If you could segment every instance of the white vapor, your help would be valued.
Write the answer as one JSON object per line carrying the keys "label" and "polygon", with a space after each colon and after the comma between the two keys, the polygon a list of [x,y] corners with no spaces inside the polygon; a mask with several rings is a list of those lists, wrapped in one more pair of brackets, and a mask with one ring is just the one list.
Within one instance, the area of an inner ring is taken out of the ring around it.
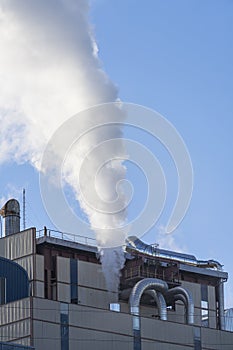
{"label": "white vapor", "polygon": [[161,248],[183,253],[186,252],[187,252],[187,247],[186,247],[182,245],[182,246],[176,242],[173,234],[168,234],[166,231],[166,227],[165,227],[161,225],[158,229],[158,232],[156,237],[156,241],[159,245]]}
{"label": "white vapor", "polygon": [[[98,52],[88,17],[89,6],[87,0],[0,0],[0,119],[1,123],[0,134],[0,164],[7,161],[28,162],[39,171],[41,170],[41,160],[45,146],[59,126],[76,113],[94,105],[117,101],[117,90],[102,69],[98,56]],[[115,126],[106,130],[109,134],[103,136],[103,132],[96,130],[82,138],[79,143],[68,156],[65,162],[63,171],[64,181],[72,187],[82,208],[88,216],[90,223],[96,234],[97,242],[100,247],[105,245],[114,246],[115,238],[111,233],[106,236],[113,229],[117,229],[120,238],[117,242],[123,245],[126,233],[121,229],[126,219],[126,213],[124,209],[115,214],[106,215],[98,211],[98,201],[95,203],[96,207],[90,206],[86,203],[80,190],[80,185],[77,181],[77,176],[82,166],[82,161],[86,155],[97,143],[122,136],[120,126]],[[123,142],[118,140],[118,148],[108,146],[104,151],[108,160],[114,159],[98,174],[96,187],[99,196],[107,202],[112,201],[116,195],[116,184],[125,178],[125,169],[121,160],[126,158]],[[102,263],[106,278],[108,289],[116,291],[119,281],[119,273],[124,261],[123,249],[119,247],[106,252],[102,251]],[[83,186],[88,188],[89,174],[98,168],[98,152],[96,152],[92,162],[84,167]],[[123,209],[126,200],[123,191],[117,191]],[[104,120],[111,123],[111,115],[107,115]],[[87,121],[87,127],[91,127],[91,120]],[[103,158],[101,152],[99,161]]]}

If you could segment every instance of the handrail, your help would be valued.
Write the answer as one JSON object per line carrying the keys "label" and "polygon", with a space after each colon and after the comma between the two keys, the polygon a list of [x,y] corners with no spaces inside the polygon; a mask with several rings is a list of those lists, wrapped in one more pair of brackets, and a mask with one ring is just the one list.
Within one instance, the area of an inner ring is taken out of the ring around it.
{"label": "handrail", "polygon": [[45,227],[44,228],[44,229],[37,230],[36,233],[36,238],[45,237],[50,237],[64,240],[87,245],[92,246],[97,246],[97,243],[95,239],[93,238],[80,235],[72,233],[58,231],[56,230],[49,229]]}

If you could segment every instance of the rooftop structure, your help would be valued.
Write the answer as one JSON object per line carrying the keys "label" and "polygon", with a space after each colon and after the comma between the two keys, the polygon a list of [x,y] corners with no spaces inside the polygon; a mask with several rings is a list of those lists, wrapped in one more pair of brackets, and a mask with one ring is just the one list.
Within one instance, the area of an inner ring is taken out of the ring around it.
{"label": "rooftop structure", "polygon": [[[93,239],[61,233],[46,229],[37,232],[34,227],[20,232],[11,234],[0,239],[0,276],[6,295],[1,300],[0,332],[2,340],[28,346],[32,346],[37,350],[56,349],[60,350],[93,349],[149,350],[156,349],[189,350],[232,349],[233,335],[229,319],[232,312],[224,313],[224,284],[229,276],[220,263],[214,260],[198,260],[194,256],[161,249],[144,243],[136,237],[128,237],[125,247],[126,262],[121,272],[119,292],[111,292],[107,290],[99,259],[98,250]],[[19,276],[14,278],[15,284],[26,293],[9,300],[8,296],[15,287],[10,287],[3,265],[10,262],[13,269],[17,266]]]}

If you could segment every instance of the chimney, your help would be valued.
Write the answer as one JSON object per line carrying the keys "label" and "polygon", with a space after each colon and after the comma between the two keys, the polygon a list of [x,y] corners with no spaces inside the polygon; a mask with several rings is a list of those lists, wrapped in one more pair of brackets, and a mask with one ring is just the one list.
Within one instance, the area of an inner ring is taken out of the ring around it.
{"label": "chimney", "polygon": [[4,228],[5,236],[8,236],[12,234],[20,232],[20,207],[19,202],[15,199],[11,199],[6,202],[6,203],[2,208],[0,211],[0,215],[4,218]]}

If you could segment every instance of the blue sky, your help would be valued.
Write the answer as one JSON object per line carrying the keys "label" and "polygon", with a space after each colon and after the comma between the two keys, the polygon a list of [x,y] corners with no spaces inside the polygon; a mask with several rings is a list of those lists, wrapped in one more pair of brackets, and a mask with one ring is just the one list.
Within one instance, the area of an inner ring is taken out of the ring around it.
{"label": "blue sky", "polygon": [[[189,150],[194,170],[194,189],[190,208],[181,225],[173,235],[174,243],[199,257],[206,258],[214,257],[224,264],[226,270],[232,275],[232,245],[233,183],[233,163],[232,159],[233,141],[232,135],[233,127],[233,2],[229,0],[187,0],[151,0],[141,3],[129,0],[128,1],[93,1],[91,16],[100,50],[99,54],[106,71],[119,88],[121,100],[144,105],[156,110],[173,123],[182,136]],[[149,242],[155,240],[152,231],[143,238]]]}
{"label": "blue sky", "polygon": [[185,141],[191,155],[194,172],[194,187],[193,196],[189,211],[179,229],[182,239],[190,251],[203,256],[214,255],[226,261],[226,250],[231,240],[231,215],[233,207],[232,200],[233,188],[231,180],[233,171],[232,162],[232,139],[233,121],[232,117],[233,105],[232,97],[233,89],[233,51],[232,46],[233,24],[233,3],[229,1],[154,1],[148,1],[143,6],[131,1],[94,1],[91,15],[99,48],[99,54],[106,71],[119,88],[119,94],[121,99],[150,107],[165,116],[177,129]]}
{"label": "blue sky", "polygon": [[[90,17],[99,49],[99,55],[105,71],[119,89],[119,96],[122,101],[140,104],[158,111],[174,125],[183,138],[189,150],[193,165],[194,175],[194,187],[192,200],[187,214],[179,227],[170,238],[163,240],[164,245],[184,250],[193,254],[202,259],[213,258],[223,263],[227,271],[233,276],[232,259],[232,239],[233,187],[232,183],[233,175],[232,153],[233,111],[233,2],[229,0],[148,0],[144,2],[129,0],[92,0],[90,11]],[[22,187],[26,187],[27,203],[27,224],[41,228],[45,225],[52,227],[41,202],[38,181],[38,173],[27,164],[4,163],[0,168],[1,185],[0,190],[4,197],[11,193],[19,196]],[[163,225],[175,199],[176,183],[176,174],[174,166],[160,145],[145,135],[134,134],[135,138],[152,149],[156,149],[167,178],[170,197],[159,224]],[[130,211],[139,210],[138,203],[144,200],[144,189],[143,180],[135,167],[129,166],[128,176],[138,190],[135,194],[135,202]],[[155,242],[158,237],[156,228],[143,237],[148,242]],[[229,291],[233,289],[233,278],[229,277],[228,304],[233,301]]]}

